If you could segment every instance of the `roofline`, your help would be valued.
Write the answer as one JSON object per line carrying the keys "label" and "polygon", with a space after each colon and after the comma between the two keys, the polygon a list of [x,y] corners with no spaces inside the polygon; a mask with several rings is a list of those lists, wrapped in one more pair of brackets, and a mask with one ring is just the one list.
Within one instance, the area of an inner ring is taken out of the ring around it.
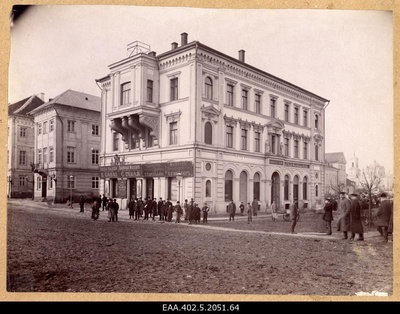
{"label": "roofline", "polygon": [[294,84],[275,76],[271,74],[239,60],[215,49],[208,46],[198,41],[194,41],[184,46],[179,47],[175,49],[170,50],[157,56],[160,59],[173,54],[184,51],[186,49],[190,49],[196,45],[200,48],[202,48],[229,60],[229,61],[233,62],[238,65],[246,67],[253,71],[257,72],[264,76],[266,76],[286,85],[299,91],[307,94],[325,103],[331,101],[327,99],[313,93]]}
{"label": "roofline", "polygon": [[95,82],[103,82],[107,80],[108,79],[110,79],[110,75],[107,75],[99,79],[95,79]]}
{"label": "roofline", "polygon": [[[51,107],[61,106],[64,107],[70,107],[82,110],[86,110],[88,111],[101,113],[101,109],[98,110],[100,111],[84,108],[78,107],[74,107],[69,105],[58,103],[48,103],[47,105],[42,107],[38,108],[35,109],[28,113],[29,114],[35,114],[45,109],[49,109]],[[36,111],[38,112],[33,112],[34,110]],[[38,110],[36,109],[40,109]]]}

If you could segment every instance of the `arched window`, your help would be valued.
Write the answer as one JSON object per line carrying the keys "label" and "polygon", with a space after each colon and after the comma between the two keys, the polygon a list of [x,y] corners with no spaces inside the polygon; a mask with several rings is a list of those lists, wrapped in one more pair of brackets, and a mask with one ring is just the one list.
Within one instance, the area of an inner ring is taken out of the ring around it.
{"label": "arched window", "polygon": [[317,198],[318,196],[318,185],[316,185],[315,188],[316,194],[315,192]]}
{"label": "arched window", "polygon": [[212,181],[208,180],[206,182],[206,187],[205,196],[207,197],[211,197],[211,182]]}
{"label": "arched window", "polygon": [[210,77],[206,77],[205,80],[205,97],[208,99],[212,100],[213,98],[213,83]]}
{"label": "arched window", "polygon": [[318,129],[319,129],[319,116],[317,115],[315,115],[315,128]]}
{"label": "arched window", "polygon": [[285,175],[284,180],[284,200],[289,200],[289,176],[287,175]]}
{"label": "arched window", "polygon": [[204,141],[206,145],[207,144],[212,145],[212,126],[210,122],[206,122],[205,125],[204,129],[205,139]]}
{"label": "arched window", "polygon": [[260,200],[260,177],[259,173],[257,173],[254,175],[253,182],[253,199]]}
{"label": "arched window", "polygon": [[307,189],[308,183],[308,178],[305,176],[303,179],[303,200],[307,200],[308,198],[308,193]]}
{"label": "arched window", "polygon": [[299,200],[299,178],[297,175],[294,177],[293,184],[293,199],[295,199]]}
{"label": "arched window", "polygon": [[232,171],[228,170],[225,174],[225,201],[231,201],[233,197],[233,175]]}

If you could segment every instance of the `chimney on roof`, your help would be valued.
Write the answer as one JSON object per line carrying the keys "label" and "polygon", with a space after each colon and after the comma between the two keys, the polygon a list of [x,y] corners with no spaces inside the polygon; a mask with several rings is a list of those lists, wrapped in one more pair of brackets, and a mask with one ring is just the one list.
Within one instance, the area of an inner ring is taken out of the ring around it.
{"label": "chimney on roof", "polygon": [[185,32],[181,34],[181,46],[183,46],[187,44],[188,40],[188,34]]}
{"label": "chimney on roof", "polygon": [[239,57],[238,56],[239,61],[240,61],[244,63],[245,63],[245,50],[241,49],[243,50],[239,50],[238,54],[240,55],[238,55]]}
{"label": "chimney on roof", "polygon": [[174,42],[171,44],[171,49],[173,50],[177,48],[178,47],[178,43]]}
{"label": "chimney on roof", "polygon": [[44,102],[45,101],[44,98],[44,93],[40,93],[36,95],[36,96]]}
{"label": "chimney on roof", "polygon": [[153,57],[156,57],[156,52],[155,51],[151,51],[147,54]]}

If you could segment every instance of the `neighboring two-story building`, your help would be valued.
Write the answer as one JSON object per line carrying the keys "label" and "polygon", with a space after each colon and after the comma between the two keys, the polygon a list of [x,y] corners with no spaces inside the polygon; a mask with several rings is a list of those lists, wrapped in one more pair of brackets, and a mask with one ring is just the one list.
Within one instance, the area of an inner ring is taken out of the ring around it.
{"label": "neighboring two-story building", "polygon": [[198,203],[208,202],[215,211],[224,211],[228,202],[251,202],[255,197],[264,210],[274,199],[280,207],[287,207],[296,197],[308,207],[315,206],[324,196],[325,108],[330,101],[324,98],[245,63],[245,51],[241,50],[237,59],[209,47],[197,41],[188,43],[187,34],[182,33],[180,46],[173,42],[170,50],[158,55],[143,44],[136,42],[128,46],[128,57],[109,65],[110,74],[95,81],[101,89],[102,102],[101,119],[102,128],[101,141],[100,192],[117,199],[124,205],[130,197],[157,197],[169,198],[174,201],[193,198]]}
{"label": "neighboring two-story building", "polygon": [[100,140],[100,107],[101,101],[99,97],[72,90],[68,90],[38,107],[30,112],[34,119],[36,137],[34,142],[35,160],[34,164],[35,180],[34,195],[36,200],[52,200],[56,202],[63,202],[72,195],[76,202],[81,194],[87,197],[97,196],[99,192],[99,162]]}
{"label": "neighboring two-story building", "polygon": [[346,180],[347,178],[346,170],[346,166],[347,162],[343,152],[336,152],[334,153],[325,153],[325,175],[326,193],[331,194],[337,194],[340,192],[345,192],[347,184]]}
{"label": "neighboring two-story building", "polygon": [[34,162],[34,123],[33,118],[28,113],[32,110],[43,104],[43,94],[33,95],[15,103],[8,105],[8,137],[7,160],[7,197],[12,198],[31,198],[33,193],[33,173],[30,164]]}

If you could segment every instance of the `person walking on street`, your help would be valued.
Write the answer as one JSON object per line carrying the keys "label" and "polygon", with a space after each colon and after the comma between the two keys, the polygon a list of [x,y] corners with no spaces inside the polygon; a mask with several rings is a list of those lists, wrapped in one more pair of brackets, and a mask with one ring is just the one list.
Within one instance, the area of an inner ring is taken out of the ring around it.
{"label": "person walking on street", "polygon": [[327,234],[327,235],[331,235],[332,233],[331,223],[333,220],[333,204],[330,198],[328,196],[325,200],[324,213],[323,217],[321,218],[325,221],[327,229],[328,229]]}
{"label": "person walking on street", "polygon": [[173,210],[173,206],[171,202],[167,202],[168,205],[167,210],[167,220],[168,222],[172,222]]}
{"label": "person walking on street", "polygon": [[161,201],[160,210],[160,219],[161,221],[165,221],[165,217],[166,215],[165,213],[167,212],[166,208],[165,201]]}
{"label": "person walking on street", "polygon": [[135,216],[134,220],[140,220],[140,214],[139,201],[136,197],[134,204],[134,218]]}
{"label": "person walking on street", "polygon": [[205,201],[203,208],[202,206],[203,218],[203,224],[206,223],[208,223],[208,217],[209,207]]}
{"label": "person walking on street", "polygon": [[188,201],[186,198],[183,206],[184,210],[184,216],[185,214],[184,219],[186,221],[188,221],[188,205],[189,207]]}
{"label": "person walking on street", "polygon": [[245,209],[245,207],[242,201],[241,204],[239,206],[240,211],[241,215],[242,217]]}
{"label": "person walking on street", "polygon": [[80,212],[84,212],[84,208],[85,200],[83,196],[82,197],[81,195],[79,204],[80,206]]}
{"label": "person walking on street", "polygon": [[116,223],[118,221],[118,217],[119,205],[116,200],[115,198],[114,201],[114,205],[115,219]]}
{"label": "person walking on street", "polygon": [[361,208],[359,200],[357,194],[351,194],[350,218],[350,222],[351,236],[350,240],[354,240],[356,232],[358,235],[358,241],[362,241],[364,240],[363,231],[363,227],[361,219]]}
{"label": "person walking on street", "polygon": [[92,207],[92,212],[91,217],[94,221],[98,219],[99,218],[100,208],[100,203],[99,205],[98,201],[95,201]]}
{"label": "person walking on street", "polygon": [[175,223],[180,223],[180,218],[183,213],[182,208],[179,201],[177,201],[177,203],[175,207],[176,215],[176,219]]}
{"label": "person walking on street", "polygon": [[108,201],[107,197],[103,194],[102,201],[102,210],[103,212],[106,208],[107,210],[107,201]]}
{"label": "person walking on street", "polygon": [[228,206],[227,210],[229,215],[229,221],[234,221],[234,218],[236,210],[236,206],[233,200],[231,200],[231,202]]}
{"label": "person walking on street", "polygon": [[250,204],[250,202],[248,202],[246,208],[246,210],[248,218],[248,223],[249,225],[252,221],[253,212],[253,208]]}
{"label": "person walking on street", "polygon": [[295,228],[297,221],[298,209],[298,205],[297,198],[295,198],[293,203],[290,206],[290,217],[292,221],[291,232],[292,234],[296,234],[295,229]]}
{"label": "person walking on street", "polygon": [[253,215],[256,216],[257,216],[258,206],[259,206],[258,202],[256,198],[255,197],[252,203]]}
{"label": "person walking on street", "polygon": [[131,218],[134,217],[135,213],[134,209],[135,205],[135,203],[133,198],[132,196],[131,200],[128,205],[129,213],[129,219],[133,219]]}
{"label": "person walking on street", "polygon": [[109,222],[113,221],[114,223],[115,219],[115,216],[114,203],[112,199],[110,198],[108,202],[108,215],[107,215],[109,219]]}
{"label": "person walking on street", "polygon": [[160,197],[157,205],[158,213],[159,217],[160,215],[159,219],[160,221],[164,219],[161,219],[161,208],[163,203],[162,198],[163,197]]}
{"label": "person walking on street", "polygon": [[345,192],[340,192],[340,198],[338,203],[339,217],[337,225],[337,231],[342,231],[343,233],[343,238],[345,241],[348,237],[348,231],[350,231],[350,210],[351,204],[350,200],[346,198]]}
{"label": "person walking on street", "polygon": [[277,206],[274,200],[271,205],[272,216],[272,220],[275,221],[277,220]]}
{"label": "person walking on street", "polygon": [[194,203],[195,209],[195,224],[200,224],[201,210],[197,203]]}
{"label": "person walking on street", "polygon": [[190,203],[188,206],[188,216],[189,224],[193,224],[191,223],[195,221],[195,212],[194,201],[192,197]]}
{"label": "person walking on street", "polygon": [[380,198],[381,198],[379,208],[377,214],[377,228],[379,232],[384,238],[384,239],[387,243],[388,240],[388,229],[389,225],[393,212],[393,203],[387,198],[387,194],[385,193],[381,193]]}
{"label": "person walking on street", "polygon": [[158,214],[158,207],[157,200],[155,197],[152,202],[152,209],[153,213],[152,220],[155,221],[155,218]]}

